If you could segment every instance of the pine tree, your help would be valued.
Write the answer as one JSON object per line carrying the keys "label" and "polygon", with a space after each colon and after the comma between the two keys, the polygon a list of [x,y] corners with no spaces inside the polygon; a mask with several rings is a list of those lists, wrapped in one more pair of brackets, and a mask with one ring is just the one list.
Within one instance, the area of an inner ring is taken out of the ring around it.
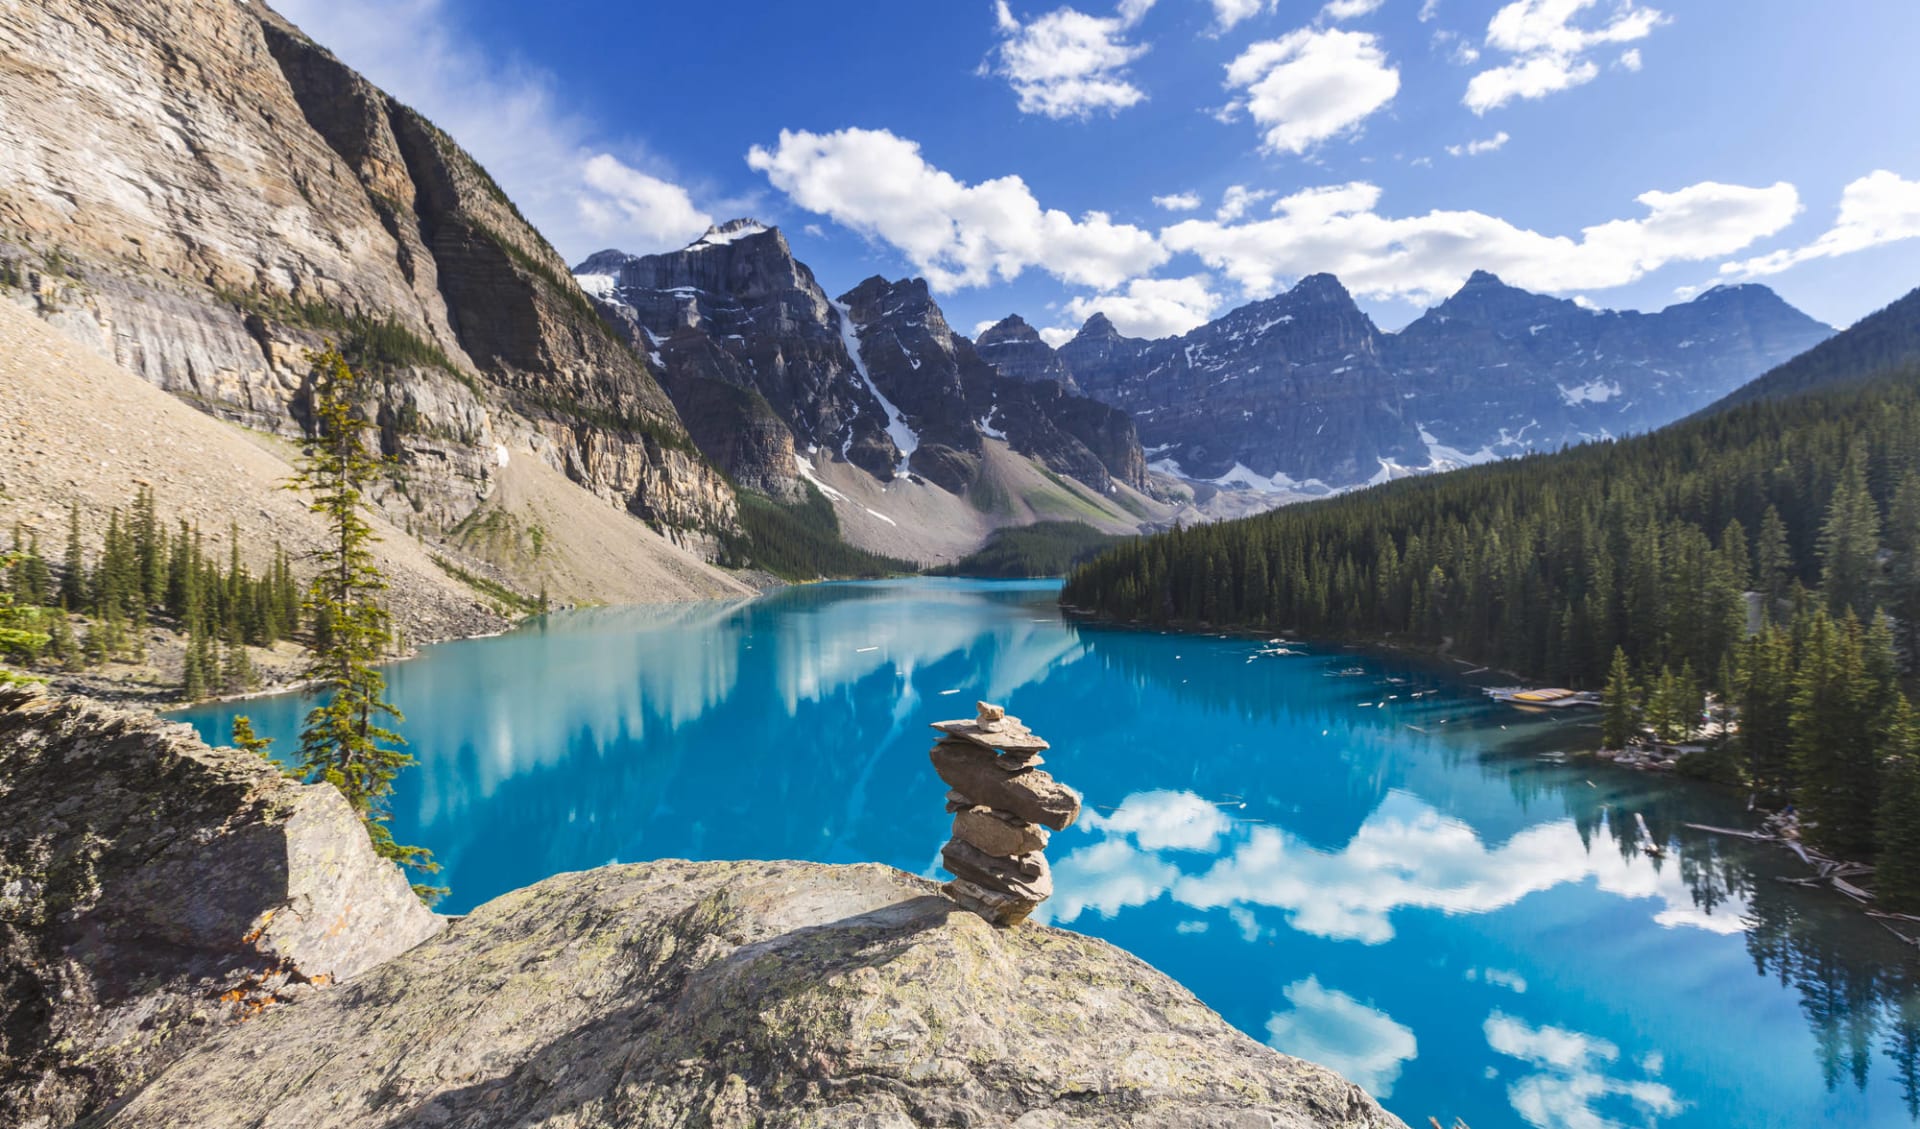
{"label": "pine tree", "polygon": [[1787,537],[1786,527],[1777,509],[1770,504],[1764,513],[1755,549],[1755,586],[1765,599],[1768,618],[1774,617],[1776,604],[1786,598],[1796,570]]}
{"label": "pine tree", "polygon": [[248,715],[236,715],[232,722],[231,735],[231,743],[234,748],[244,751],[255,753],[270,759],[271,739],[258,736]]}
{"label": "pine tree", "polygon": [[1657,742],[1669,744],[1683,740],[1688,730],[1685,702],[1686,696],[1681,681],[1671,668],[1663,666],[1648,693],[1646,720]]}
{"label": "pine tree", "polygon": [[86,606],[86,579],[80,530],[80,508],[78,502],[70,504],[68,536],[63,561],[60,594],[60,606],[67,611],[78,611]]}
{"label": "pine tree", "polygon": [[1794,669],[1790,638],[1786,629],[1771,625],[1745,643],[1736,675],[1736,700],[1738,715],[1738,745],[1746,760],[1748,774],[1758,788],[1776,795],[1785,795],[1792,789],[1791,716]]}
{"label": "pine tree", "polygon": [[1920,472],[1909,471],[1900,480],[1890,504],[1885,533],[1891,560],[1885,582],[1884,605],[1899,623],[1900,643],[1912,665],[1920,666]]}
{"label": "pine tree", "polygon": [[1846,463],[1822,525],[1818,549],[1822,565],[1822,592],[1830,612],[1837,617],[1849,612],[1864,620],[1872,614],[1877,594],[1879,535],[1878,511],[1867,485],[1864,451],[1857,446]]}
{"label": "pine tree", "polygon": [[1886,722],[1880,770],[1880,794],[1876,834],[1878,850],[1874,880],[1876,899],[1883,908],[1896,912],[1911,912],[1920,908],[1920,720],[1905,696],[1898,696]]}
{"label": "pine tree", "polygon": [[1636,690],[1632,680],[1631,668],[1624,649],[1615,647],[1604,694],[1603,743],[1607,749],[1625,749],[1637,730]]}
{"label": "pine tree", "polygon": [[[0,589],[0,656],[24,662],[34,662],[50,640],[49,634],[41,628],[39,610],[16,602],[13,591]],[[0,665],[0,685],[29,681],[29,677]],[[0,554],[0,571],[10,572],[18,562],[18,554]]]}
{"label": "pine tree", "polygon": [[1791,724],[1797,802],[1806,819],[1810,839],[1848,857],[1862,857],[1874,848],[1877,806],[1876,723],[1882,709],[1864,649],[1864,631],[1853,617],[1838,625],[1823,610],[1810,617],[1796,675]]}
{"label": "pine tree", "polygon": [[203,618],[196,615],[189,619],[187,640],[183,664],[182,696],[189,701],[199,701],[209,696],[213,677],[206,656],[208,640]]}
{"label": "pine tree", "polygon": [[[329,537],[318,555],[320,567],[307,592],[306,611],[328,626],[323,639],[317,631],[305,673],[325,700],[308,713],[301,735],[300,764],[308,779],[335,784],[362,818],[377,852],[416,872],[431,874],[439,869],[426,849],[396,843],[387,825],[394,778],[414,760],[399,747],[405,742],[387,725],[405,720],[384,697],[385,680],[375,666],[393,642],[390,615],[379,599],[387,585],[370,551],[377,535],[364,516],[365,492],[379,466],[364,450],[370,423],[359,413],[360,379],[335,349],[316,358],[312,390],[315,433],[307,441],[291,487],[310,493],[309,509],[324,521]],[[440,891],[416,883],[416,892],[429,901]]]}
{"label": "pine tree", "polygon": [[228,629],[225,641],[225,656],[220,668],[220,679],[224,692],[228,694],[241,694],[253,688],[256,676],[246,644],[237,626]]}

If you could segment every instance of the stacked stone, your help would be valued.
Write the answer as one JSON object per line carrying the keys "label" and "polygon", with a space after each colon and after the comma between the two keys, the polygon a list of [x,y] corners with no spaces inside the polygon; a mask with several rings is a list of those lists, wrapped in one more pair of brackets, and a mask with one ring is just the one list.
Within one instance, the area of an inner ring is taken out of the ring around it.
{"label": "stacked stone", "polygon": [[937,773],[949,786],[946,809],[955,815],[950,841],[941,849],[944,868],[956,877],[943,888],[950,897],[996,924],[1009,927],[1026,919],[1052,892],[1050,871],[1043,853],[1052,830],[1068,828],[1079,815],[1079,797],[1038,767],[1049,745],[998,706],[980,702],[976,719],[933,723],[943,735],[929,754]]}

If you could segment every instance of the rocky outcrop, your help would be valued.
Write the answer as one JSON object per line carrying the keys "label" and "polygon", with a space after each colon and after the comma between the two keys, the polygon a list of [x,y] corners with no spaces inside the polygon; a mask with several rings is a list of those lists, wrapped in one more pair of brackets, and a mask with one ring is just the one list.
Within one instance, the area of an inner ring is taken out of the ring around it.
{"label": "rocky outcrop", "polygon": [[1325,1069],[1281,1055],[1240,1034],[1166,977],[1106,943],[1045,927],[1000,930],[941,896],[933,883],[881,866],[666,861],[559,876],[483,905],[422,946],[346,984],[212,1038],[103,1119],[103,1126],[483,1127],[878,1126],[1214,1126],[1383,1127],[1399,1125],[1360,1090]]}
{"label": "rocky outcrop", "polygon": [[[1143,442],[1162,468],[1196,479],[1297,496],[1656,427],[1686,414],[1833,332],[1758,286],[1719,288],[1655,314],[1603,311],[1518,290],[1481,271],[1453,296],[1398,333],[1380,333],[1332,275],[1310,275],[1289,291],[1242,307],[1182,336],[1155,341],[1127,338],[1099,313],[1053,356],[1089,395],[1131,412]],[[1009,376],[1051,372],[1045,343],[1004,322],[985,335],[1006,343],[982,354]]]}
{"label": "rocky outcrop", "polygon": [[32,688],[0,688],[0,1124],[60,1126],[144,1084],[205,1038],[365,972],[439,931],[444,922],[422,906],[397,868],[375,856],[359,819],[333,786],[296,784],[259,755],[206,747],[188,727],[75,699],[50,700]]}
{"label": "rocky outcrop", "polygon": [[0,280],[42,315],[144,377],[219,416],[293,436],[304,424],[308,350],[331,338],[383,378],[376,413],[404,488],[383,500],[396,519],[449,530],[491,493],[500,450],[535,456],[614,504],[693,546],[734,525],[733,494],[697,455],[672,405],[645,365],[598,317],[553,251],[477,164],[441,131],[364,80],[263,5],[219,0],[46,0],[0,13],[0,226]]}

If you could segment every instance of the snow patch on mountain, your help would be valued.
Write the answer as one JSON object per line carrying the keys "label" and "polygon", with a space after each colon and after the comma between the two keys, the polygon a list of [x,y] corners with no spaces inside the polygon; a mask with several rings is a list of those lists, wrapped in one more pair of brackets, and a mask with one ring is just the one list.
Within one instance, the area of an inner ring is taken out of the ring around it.
{"label": "snow patch on mountain", "polygon": [[919,445],[919,437],[904,415],[878,388],[871,376],[861,350],[862,346],[850,309],[843,303],[836,301],[830,303],[838,315],[841,338],[858,375],[882,407],[887,421],[886,431],[902,455],[896,473],[905,477],[911,456]]}
{"label": "snow patch on mountain", "polygon": [[750,220],[735,220],[723,225],[712,226],[699,239],[688,245],[687,250],[704,250],[728,245],[743,238],[764,233],[770,230],[766,225]]}

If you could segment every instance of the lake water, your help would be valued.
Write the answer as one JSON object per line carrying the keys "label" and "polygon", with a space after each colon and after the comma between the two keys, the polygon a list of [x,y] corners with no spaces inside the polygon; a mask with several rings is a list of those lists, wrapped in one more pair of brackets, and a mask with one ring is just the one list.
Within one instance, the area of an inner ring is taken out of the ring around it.
{"label": "lake water", "polygon": [[[1796,870],[1777,848],[1687,830],[1682,823],[1749,826],[1737,802],[1716,793],[1558,755],[1596,742],[1592,716],[1538,716],[1491,704],[1443,665],[1306,644],[1279,655],[1263,641],[1136,632],[1063,622],[1052,585],[920,580],[794,588],[751,602],[581,611],[551,616],[503,637],[437,646],[389,673],[418,765],[399,780],[394,834],[437,853],[453,913],[560,871],[667,857],[879,861],[933,877],[950,818],[927,758],[933,720],[971,715],[976,698],[1001,702],[1053,743],[1047,768],[1085,794],[1086,815],[1052,842],[1056,893],[1043,918],[1121,944],[1177,979],[1254,1038],[1343,1070],[1411,1124],[1462,1118],[1475,1129],[1509,1126],[1909,1126],[1920,1085],[1920,995],[1906,949],[1834,897],[1774,881]],[[221,743],[238,711],[289,748],[306,702],[287,696],[181,715]],[[1632,848],[1636,811],[1672,849],[1660,862]]]}

